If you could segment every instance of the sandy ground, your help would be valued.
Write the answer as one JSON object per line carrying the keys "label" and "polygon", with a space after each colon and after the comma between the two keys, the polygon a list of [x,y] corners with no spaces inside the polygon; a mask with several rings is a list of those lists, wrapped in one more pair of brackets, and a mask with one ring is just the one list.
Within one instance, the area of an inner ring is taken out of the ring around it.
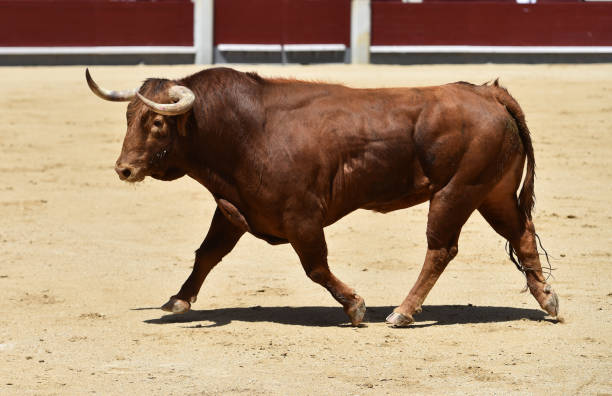
{"label": "sandy ground", "polygon": [[[561,299],[562,324],[548,318],[529,293],[520,294],[525,281],[504,254],[504,241],[475,213],[462,232],[458,254],[432,291],[414,327],[394,330],[384,323],[385,316],[402,301],[418,275],[425,251],[426,204],[385,215],[359,210],[326,229],[332,270],[365,298],[368,310],[364,327],[350,328],[342,311],[325,290],[308,280],[290,246],[271,246],[248,235],[210,275],[192,312],[181,316],[167,315],[157,308],[176,292],[190,271],[193,255],[208,227],[215,205],[208,191],[187,177],[171,183],[149,180],[134,187],[120,182],[113,170],[125,129],[125,104],[105,102],[91,94],[85,84],[83,67],[33,68],[1,68],[0,79],[0,394],[300,394],[358,395],[381,394],[612,394],[612,210],[612,65],[556,66],[489,65],[396,67],[392,66],[241,66],[268,76],[284,76],[340,82],[359,87],[432,85],[459,80],[482,82],[498,77],[522,105],[532,131],[537,163],[535,224],[555,268],[553,284]],[[179,77],[196,71],[199,67],[93,67],[93,75],[104,87],[131,88],[148,76]]]}

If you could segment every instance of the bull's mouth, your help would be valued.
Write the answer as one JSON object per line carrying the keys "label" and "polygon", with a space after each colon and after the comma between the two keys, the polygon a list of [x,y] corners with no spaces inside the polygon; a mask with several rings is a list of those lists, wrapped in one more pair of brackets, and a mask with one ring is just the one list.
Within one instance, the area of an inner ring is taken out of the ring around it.
{"label": "bull's mouth", "polygon": [[171,151],[171,146],[166,146],[160,150],[148,159],[140,159],[131,163],[118,163],[115,169],[121,180],[130,183],[136,183],[144,180],[147,175],[155,179],[167,181],[179,178],[185,175],[185,172],[176,167],[168,166],[168,158]]}
{"label": "bull's mouth", "polygon": [[157,172],[152,172],[150,176],[154,178],[155,179],[165,181],[169,181],[177,179],[185,175],[184,171],[178,168],[172,167],[169,168],[163,171]]}
{"label": "bull's mouth", "polygon": [[143,181],[145,178],[145,174],[143,173],[138,173],[138,174],[131,176],[128,178],[124,179],[125,182],[131,183],[135,183]]}
{"label": "bull's mouth", "polygon": [[125,182],[130,183],[135,183],[143,181],[147,175],[158,180],[168,181],[177,179],[185,175],[184,171],[178,168],[172,167],[162,170],[154,169],[156,170],[150,170],[139,167],[130,166],[118,167],[118,165],[115,169],[120,179]]}

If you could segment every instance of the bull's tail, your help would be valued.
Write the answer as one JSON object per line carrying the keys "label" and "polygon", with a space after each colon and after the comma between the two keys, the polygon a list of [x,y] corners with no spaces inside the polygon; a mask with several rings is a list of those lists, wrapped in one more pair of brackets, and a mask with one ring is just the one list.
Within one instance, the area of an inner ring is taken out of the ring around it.
{"label": "bull's tail", "polygon": [[527,126],[523,112],[516,100],[512,97],[506,89],[500,86],[497,78],[492,85],[496,87],[495,94],[499,102],[505,106],[508,112],[516,122],[518,129],[520,138],[526,154],[527,162],[526,173],[522,188],[519,194],[519,208],[529,220],[532,216],[532,212],[535,202],[535,193],[534,189],[535,173],[535,160],[532,143],[530,136],[530,132]]}
{"label": "bull's tail", "polygon": [[[500,86],[497,79],[492,84],[495,88],[495,95],[498,101],[504,105],[508,112],[513,118],[517,125],[519,134],[526,156],[527,161],[526,174],[524,179],[522,188],[519,194],[518,202],[520,211],[525,215],[527,219],[531,220],[532,216],[532,212],[535,202],[534,182],[535,180],[535,160],[532,143],[530,136],[530,132],[527,126],[523,112],[519,105],[506,89]],[[543,268],[542,272],[547,274],[546,281],[552,274],[552,269],[549,259],[549,255],[542,245],[539,235],[535,234],[535,237],[546,259],[547,267]],[[509,242],[507,246],[509,257],[518,269],[526,275],[528,269],[523,266],[515,256],[516,252]],[[526,285],[524,291],[528,290]]]}

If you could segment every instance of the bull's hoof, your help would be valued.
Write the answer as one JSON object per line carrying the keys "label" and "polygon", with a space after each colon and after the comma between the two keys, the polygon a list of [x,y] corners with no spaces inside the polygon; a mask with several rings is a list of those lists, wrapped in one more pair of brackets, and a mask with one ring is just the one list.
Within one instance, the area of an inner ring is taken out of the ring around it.
{"label": "bull's hoof", "polygon": [[189,302],[179,299],[175,297],[171,297],[168,302],[164,304],[161,308],[163,311],[170,312],[174,314],[179,314],[184,313],[190,310],[191,305]]}
{"label": "bull's hoof", "polygon": [[548,297],[548,298],[545,302],[542,307],[547,313],[553,317],[557,317],[559,313],[559,299],[557,295],[554,290],[549,286],[551,285],[546,285],[544,291]]}
{"label": "bull's hoof", "polygon": [[346,310],[346,312],[350,319],[352,326],[358,326],[363,320],[366,310],[365,302],[363,298],[357,295],[354,296],[358,299],[350,308]]}
{"label": "bull's hoof", "polygon": [[405,315],[398,312],[393,312],[386,318],[386,322],[394,327],[408,327],[412,322],[413,324],[414,320],[411,315]]}

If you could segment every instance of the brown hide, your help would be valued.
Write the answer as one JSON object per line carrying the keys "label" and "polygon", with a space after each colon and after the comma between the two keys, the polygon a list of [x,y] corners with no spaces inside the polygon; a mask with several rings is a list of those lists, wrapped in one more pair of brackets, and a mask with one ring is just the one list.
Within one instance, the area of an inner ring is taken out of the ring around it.
{"label": "brown hide", "polygon": [[[207,187],[216,198],[228,201],[241,213],[253,233],[287,239],[287,229],[302,216],[326,226],[359,207],[385,212],[410,206],[425,201],[454,177],[500,179],[504,150],[517,153],[522,151],[515,121],[493,95],[498,88],[454,84],[431,88],[362,90],[327,84],[318,84],[288,80],[268,80],[227,69],[210,69],[176,82],[192,89],[197,97],[184,141],[179,149],[187,158],[181,166],[186,173]],[[469,167],[464,171],[458,166],[468,151],[470,147]]]}
{"label": "brown hide", "polygon": [[522,157],[523,149],[515,120],[498,99],[503,90],[496,86],[476,86],[462,83],[426,88],[353,89],[338,85],[313,83],[290,80],[270,80],[228,69],[210,69],[176,82],[192,89],[197,97],[185,143],[180,150],[190,154],[183,170],[209,189],[214,196],[231,202],[244,217],[252,234],[287,239],[293,225],[306,219],[327,226],[358,207],[386,212],[423,202],[450,183],[494,183],[500,179],[511,157]]}
{"label": "brown hide", "polygon": [[[449,261],[457,254],[460,229],[473,211],[478,210],[498,233],[509,241],[533,295],[545,310],[556,315],[559,301],[543,278],[535,243],[535,229],[531,220],[534,190],[534,160],[529,131],[518,103],[496,82],[479,86],[463,82],[419,88],[355,89],[340,85],[267,78],[226,68],[212,68],[177,81],[150,79],[139,90],[146,97],[160,103],[170,103],[166,89],[174,84],[188,87],[196,96],[192,110],[176,117],[157,115],[136,98],[128,106],[128,130],[118,165],[120,176],[136,161],[131,178],[136,181],[148,175],[168,181],[186,174],[208,188],[219,205],[207,237],[198,251],[193,271],[179,292],[162,308],[176,313],[188,310],[209,271],[230,251],[245,231],[274,244],[290,241],[309,277],[329,290],[333,297],[342,304],[353,325],[361,323],[365,309],[364,300],[329,271],[323,228],[358,208],[387,212],[430,201],[427,230],[427,252],[423,269],[408,297],[387,319],[396,326],[407,326]],[[517,195],[526,159],[527,173],[519,200]]]}

